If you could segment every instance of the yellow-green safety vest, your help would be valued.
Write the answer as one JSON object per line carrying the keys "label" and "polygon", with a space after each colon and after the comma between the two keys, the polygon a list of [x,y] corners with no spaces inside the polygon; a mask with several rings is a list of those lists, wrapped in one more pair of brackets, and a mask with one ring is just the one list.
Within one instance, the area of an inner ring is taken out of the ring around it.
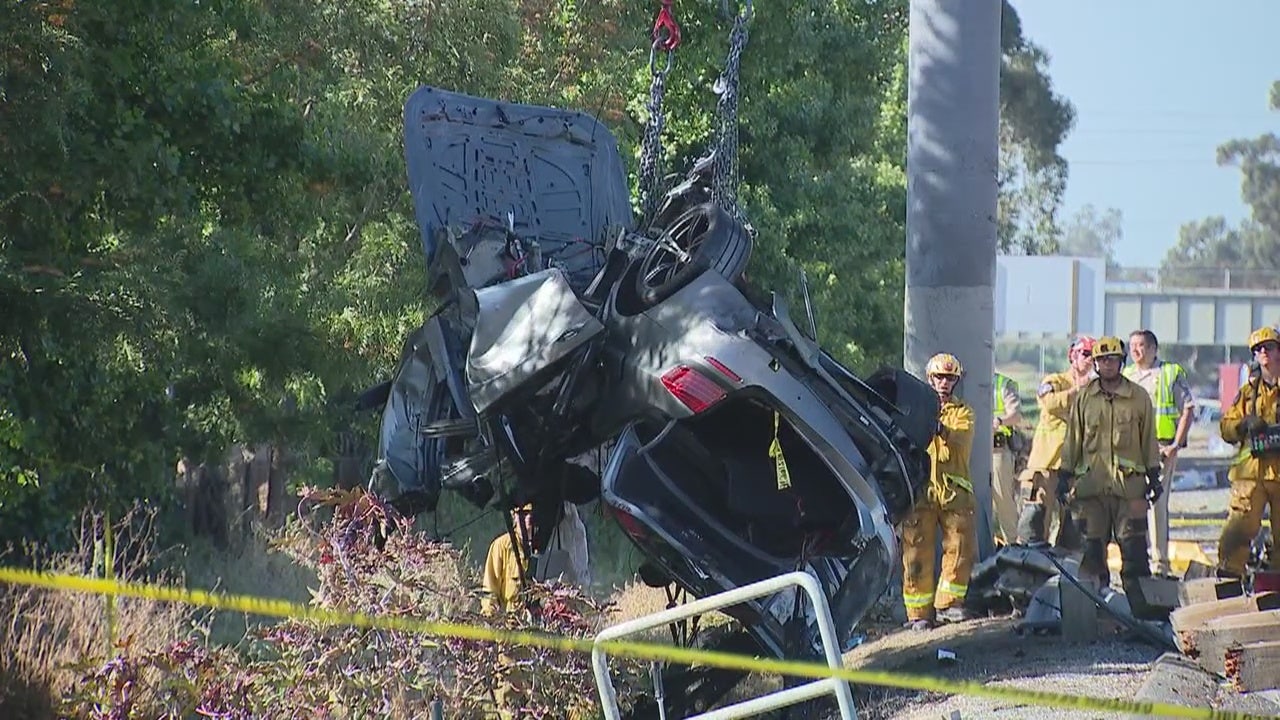
{"label": "yellow-green safety vest", "polygon": [[[994,414],[998,417],[1003,417],[1005,413],[1004,391],[1009,380],[1008,377],[996,372],[994,376],[993,389],[994,397],[993,402]],[[1008,435],[1012,435],[1012,428],[1001,426],[997,431],[998,434]]]}
{"label": "yellow-green safety vest", "polygon": [[[1179,374],[1184,372],[1183,368],[1175,363],[1160,361],[1158,378],[1152,400],[1156,417],[1156,434],[1159,441],[1170,442],[1175,439],[1178,422],[1182,409],[1176,405],[1173,385]],[[1132,380],[1138,369],[1137,365],[1131,365],[1125,368],[1125,375]]]}

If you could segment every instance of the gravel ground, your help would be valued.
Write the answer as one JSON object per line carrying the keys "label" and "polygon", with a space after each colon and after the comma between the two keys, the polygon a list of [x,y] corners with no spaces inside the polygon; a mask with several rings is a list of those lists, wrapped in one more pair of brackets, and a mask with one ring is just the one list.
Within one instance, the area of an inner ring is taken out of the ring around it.
{"label": "gravel ground", "polygon": [[1174,491],[1170,495],[1170,516],[1204,516],[1208,515],[1221,516],[1227,512],[1230,489],[1225,487],[1199,490]]}
{"label": "gravel ground", "polygon": [[[1221,517],[1226,515],[1229,498],[1229,488],[1216,488],[1214,489],[1173,492],[1170,497],[1170,512],[1171,516],[1170,539],[1175,540],[1187,540],[1197,542],[1210,558],[1217,561],[1217,542],[1221,533]],[[1179,524],[1180,518],[1185,524]]]}
{"label": "gravel ground", "polygon": [[[1020,636],[1012,631],[1012,619],[990,619],[941,628],[925,633],[902,632],[886,627],[868,633],[872,639],[845,656],[850,667],[897,671],[940,678],[988,683],[995,686],[1106,698],[1134,698],[1147,677],[1152,663],[1164,650],[1113,634],[1091,643],[1071,643],[1055,637]],[[1066,720],[1125,717],[1123,713],[1059,709],[970,696],[953,696],[864,687],[859,689],[860,718],[879,720],[947,720],[957,710],[962,718],[1027,718]],[[1225,516],[1229,497],[1229,487],[1174,491],[1170,497],[1171,516],[1192,519],[1183,525],[1171,527],[1171,538],[1197,541],[1213,559],[1221,523],[1207,519]],[[1223,687],[1214,705],[1218,708],[1266,715],[1277,713],[1278,703],[1259,694],[1241,695]],[[957,653],[957,662],[943,665],[936,659],[939,647]]]}
{"label": "gravel ground", "polygon": [[[895,632],[868,642],[846,655],[846,662],[853,668],[887,670],[952,680],[981,682],[1006,687],[1108,698],[1133,698],[1161,650],[1145,643],[1129,642],[1115,635],[1090,643],[1072,643],[1059,637],[1019,635],[1013,631],[1014,621],[1006,617],[968,622],[924,632]],[[860,688],[861,718],[904,720],[911,718],[948,718],[955,709],[965,718],[985,717],[1012,718],[1078,718],[1117,717],[1114,713],[1067,711],[1009,701],[967,696],[951,696],[875,688]],[[937,659],[939,648],[956,654],[956,661],[944,664]]]}
{"label": "gravel ground", "polygon": [[[1055,637],[1020,636],[1013,632],[1012,619],[990,619],[941,628],[925,633],[900,632],[887,627],[868,632],[872,639],[845,656],[849,667],[886,670],[957,680],[982,682],[1004,687],[1107,698],[1134,698],[1145,680],[1152,662],[1164,651],[1151,645],[1112,635],[1091,643],[1071,643]],[[1027,718],[1066,720],[1125,717],[1122,713],[1058,709],[969,696],[953,696],[863,687],[859,689],[859,718],[879,720],[946,720],[957,710],[962,718]],[[1229,487],[1176,490],[1170,494],[1170,511],[1173,518],[1184,518],[1184,524],[1171,527],[1171,538],[1197,541],[1214,559],[1221,526],[1215,519],[1226,515],[1229,498]],[[1264,714],[1277,711],[1275,702],[1255,695],[1246,697],[1224,688],[1217,699],[1218,708]],[[1183,471],[1210,472],[1222,459],[1190,456],[1182,464]],[[939,647],[956,653],[958,661],[944,665],[936,659]]]}

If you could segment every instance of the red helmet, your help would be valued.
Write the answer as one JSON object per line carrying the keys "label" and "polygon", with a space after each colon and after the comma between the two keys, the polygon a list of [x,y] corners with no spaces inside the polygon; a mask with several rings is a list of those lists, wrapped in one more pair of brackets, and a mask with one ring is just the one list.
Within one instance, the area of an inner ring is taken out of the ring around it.
{"label": "red helmet", "polygon": [[1080,335],[1071,343],[1068,354],[1068,359],[1073,359],[1077,353],[1083,351],[1092,355],[1096,341],[1092,336],[1086,335]]}

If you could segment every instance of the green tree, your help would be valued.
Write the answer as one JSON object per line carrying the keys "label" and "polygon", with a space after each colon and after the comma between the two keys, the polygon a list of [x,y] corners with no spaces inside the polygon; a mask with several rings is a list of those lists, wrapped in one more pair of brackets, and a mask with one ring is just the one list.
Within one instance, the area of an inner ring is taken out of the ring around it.
{"label": "green tree", "polygon": [[[402,103],[423,82],[468,93],[598,111],[635,159],[649,86],[649,29],[658,4],[611,0],[553,5],[525,0],[419,3],[370,0],[235,0],[178,4],[149,0],[102,2],[0,3],[0,166],[0,306],[0,352],[0,539],[61,534],[82,505],[168,500],[175,460],[215,461],[231,443],[273,443],[304,459],[322,454],[333,432],[351,422],[346,404],[358,390],[388,375],[406,332],[430,309],[422,296],[423,258],[404,175]],[[810,276],[824,344],[857,367],[899,359],[905,225],[905,0],[866,4],[794,0],[758,4],[743,58],[740,95],[741,199],[760,239],[750,272],[759,285],[793,291],[798,266]],[[686,35],[667,85],[666,171],[680,173],[709,146],[716,97],[713,88],[726,60],[730,23],[712,2],[676,7]],[[1034,127],[1043,119],[1008,97],[1008,135],[1039,168],[1041,147],[1062,135]],[[1042,65],[1021,66],[1030,89]]]}
{"label": "green tree", "polygon": [[[1232,140],[1218,147],[1217,158],[1219,164],[1239,167],[1242,175],[1241,194],[1250,211],[1250,217],[1234,228],[1221,216],[1185,224],[1180,230],[1178,242],[1171,248],[1162,265],[1161,279],[1166,285],[1219,287],[1227,283],[1232,287],[1264,289],[1274,289],[1280,268],[1280,135],[1268,133],[1255,138]],[[1270,109],[1280,111],[1280,81],[1271,87]]]}
{"label": "green tree", "polygon": [[[824,344],[855,366],[896,359],[900,354],[900,318],[905,227],[905,52],[907,4],[902,0],[874,5],[831,3],[820,0],[795,0],[784,3],[756,3],[742,60],[738,108],[740,197],[748,219],[759,233],[749,274],[760,287],[779,289],[795,297],[796,273],[802,266],[809,275]],[[715,84],[727,61],[731,23],[715,2],[675,6],[685,34],[667,81],[664,171],[681,175],[711,145],[716,101]],[[542,101],[564,99],[611,119],[625,151],[636,160],[650,83],[648,32],[659,4],[627,3],[606,17],[624,30],[599,27],[592,35],[614,44],[613,56],[602,56],[574,87],[576,97],[550,97],[534,82],[522,96]]]}
{"label": "green tree", "polygon": [[1067,99],[1055,92],[1048,71],[1049,57],[1046,51],[1025,37],[1016,11],[1006,0],[1002,7],[999,148],[997,235],[1000,250],[1005,253],[1042,254],[1055,252],[1062,235],[1058,217],[1068,176],[1068,164],[1057,150],[1075,123],[1075,109]]}
{"label": "green tree", "polygon": [[1091,203],[1083,207],[1069,219],[1065,227],[1058,251],[1062,254],[1106,259],[1109,274],[1113,274],[1120,268],[1115,258],[1115,250],[1123,239],[1122,214],[1117,208],[1109,208],[1100,213]]}
{"label": "green tree", "polygon": [[[53,4],[9,3],[0,8],[0,42],[7,64],[0,127],[0,162],[11,169],[0,180],[0,303],[23,310],[0,318],[0,407],[6,408],[0,426],[0,509],[8,535],[55,535],[84,503],[125,502],[138,496],[164,501],[176,458],[217,459],[231,442],[274,442],[308,450],[323,443],[339,415],[334,403],[393,363],[403,332],[421,317],[421,257],[404,186],[399,144],[401,103],[417,79],[426,75],[496,93],[504,65],[517,52],[520,28],[514,7],[455,2],[428,17],[423,5],[239,1],[181,5],[144,0],[105,6],[64,0]],[[486,53],[458,53],[460,47],[482,46]]]}

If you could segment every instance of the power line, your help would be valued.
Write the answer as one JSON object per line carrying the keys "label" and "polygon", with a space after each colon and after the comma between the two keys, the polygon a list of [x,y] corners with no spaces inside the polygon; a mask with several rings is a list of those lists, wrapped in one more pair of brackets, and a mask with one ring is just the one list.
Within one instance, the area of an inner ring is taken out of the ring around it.
{"label": "power line", "polygon": [[1124,159],[1092,159],[1078,160],[1067,158],[1069,165],[1074,166],[1084,165],[1089,166],[1136,166],[1159,165],[1199,165],[1223,169],[1235,169],[1229,166],[1219,166],[1214,157],[1200,157],[1196,158],[1146,158]]}
{"label": "power line", "polygon": [[1255,134],[1237,127],[1227,128],[1142,128],[1134,127],[1112,128],[1076,128],[1071,130],[1067,137],[1081,135],[1166,135],[1195,137],[1206,136],[1211,136],[1219,138],[1229,138],[1233,135]]}

